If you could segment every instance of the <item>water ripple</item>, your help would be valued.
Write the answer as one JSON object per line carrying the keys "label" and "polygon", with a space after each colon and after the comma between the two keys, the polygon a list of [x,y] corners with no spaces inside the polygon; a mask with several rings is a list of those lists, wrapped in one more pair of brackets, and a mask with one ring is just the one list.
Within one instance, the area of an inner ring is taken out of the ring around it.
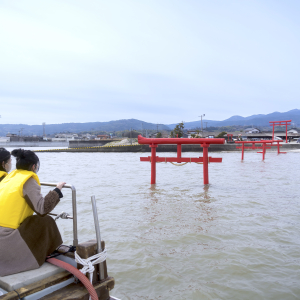
{"label": "water ripple", "polygon": [[[195,164],[188,164],[180,168],[163,163],[157,165],[157,185],[150,188],[150,163],[139,162],[139,157],[149,155],[136,153],[39,153],[41,168],[39,175],[41,180],[53,182],[64,180],[75,185],[78,193],[79,241],[84,241],[95,237],[91,208],[90,195],[96,195],[102,235],[108,249],[108,270],[110,275],[115,277],[116,283],[113,294],[123,299],[300,299],[300,247],[299,228],[300,222],[299,177],[300,164],[299,153],[293,152],[278,156],[274,153],[267,153],[266,160],[262,163],[260,154],[246,152],[244,163],[240,161],[240,153],[212,153],[213,157],[223,157],[223,164],[209,164],[210,186],[204,187],[202,183],[202,166]],[[72,243],[72,223],[66,220],[59,220],[58,224],[66,243]],[[71,212],[71,199],[69,191],[64,191],[64,198],[55,210],[59,212],[63,210]],[[160,153],[160,156],[174,156],[174,153]],[[183,156],[199,156],[199,153],[188,153]],[[49,189],[43,188],[44,193]]]}

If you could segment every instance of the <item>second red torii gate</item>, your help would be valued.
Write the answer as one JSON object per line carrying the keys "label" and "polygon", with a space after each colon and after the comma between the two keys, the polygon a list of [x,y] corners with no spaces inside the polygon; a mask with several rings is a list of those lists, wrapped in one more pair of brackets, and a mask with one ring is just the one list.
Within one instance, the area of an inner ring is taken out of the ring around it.
{"label": "second red torii gate", "polygon": [[286,144],[287,142],[287,126],[290,125],[291,125],[291,120],[286,120],[284,121],[269,121],[271,127],[272,126],[273,126],[272,135],[272,140],[274,140],[274,130],[275,126],[286,126]]}
{"label": "second red torii gate", "polygon": [[233,140],[233,134],[227,134],[228,140],[229,143],[229,139],[231,143]]}
{"label": "second red torii gate", "polygon": [[[241,144],[243,145],[235,147],[242,150],[242,157],[241,159],[243,162],[244,158],[244,150],[247,149],[251,149],[253,150],[258,149],[262,149],[262,152],[256,152],[258,153],[262,153],[262,160],[266,159],[265,158],[265,154],[267,149],[270,149],[275,146],[277,147],[277,153],[280,154],[284,154],[287,152],[281,152],[280,149],[281,145],[279,144],[284,141],[282,140],[262,140],[258,141],[237,141],[234,143]],[[245,144],[247,145],[249,146],[245,146]]]}
{"label": "second red torii gate", "polygon": [[[219,163],[222,162],[222,158],[216,158],[208,157],[208,147],[212,144],[224,144],[226,139],[220,138],[145,138],[140,135],[138,137],[138,144],[148,144],[151,149],[151,157],[141,157],[139,161],[150,161],[151,165],[151,184],[156,184],[156,163],[159,162],[177,162],[175,163],[190,162],[203,163],[203,180],[204,184],[209,184],[208,173],[208,163],[213,162]],[[193,158],[181,157],[181,144],[199,144],[203,149],[203,157],[197,157]],[[156,156],[156,149],[158,146],[158,144],[177,144],[177,157],[160,157]]]}

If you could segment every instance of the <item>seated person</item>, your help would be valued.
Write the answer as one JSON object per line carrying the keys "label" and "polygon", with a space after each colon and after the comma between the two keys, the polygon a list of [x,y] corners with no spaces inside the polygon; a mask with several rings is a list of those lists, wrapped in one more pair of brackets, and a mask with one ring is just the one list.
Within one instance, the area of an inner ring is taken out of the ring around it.
{"label": "seated person", "polygon": [[11,169],[11,155],[9,151],[8,151],[4,148],[0,148],[0,183],[8,174],[8,173]]}
{"label": "seated person", "polygon": [[[46,257],[62,244],[62,239],[56,224],[52,217],[47,215],[58,203],[63,196],[61,190],[65,183],[63,182],[58,183],[56,188],[48,193],[44,198],[41,194],[41,189],[39,179],[36,173],[38,172],[40,164],[39,160],[36,154],[30,150],[16,149],[11,153],[16,159],[16,169],[4,178],[0,184],[0,276],[4,276],[38,268],[44,263]],[[36,215],[32,215],[35,211]]]}

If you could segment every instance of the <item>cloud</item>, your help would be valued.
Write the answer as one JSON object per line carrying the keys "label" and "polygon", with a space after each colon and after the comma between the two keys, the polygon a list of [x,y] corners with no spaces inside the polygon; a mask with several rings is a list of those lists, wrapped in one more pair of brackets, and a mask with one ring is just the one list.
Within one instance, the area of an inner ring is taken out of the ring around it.
{"label": "cloud", "polygon": [[19,123],[38,124],[44,121],[48,123],[102,121],[131,118],[135,118],[150,122],[173,123],[183,120],[188,121],[197,119],[200,114],[205,113],[209,119],[222,120],[234,115],[248,115],[276,111],[287,111],[297,107],[300,91],[298,87],[300,60],[299,56],[300,44],[298,37],[299,27],[299,4],[295,1],[258,1],[244,2],[227,0],[218,2],[196,1],[173,1],[169,0],[145,2],[136,0],[122,1],[54,1],[7,1],[0,3],[0,33],[1,37],[0,60],[0,79],[1,123]]}

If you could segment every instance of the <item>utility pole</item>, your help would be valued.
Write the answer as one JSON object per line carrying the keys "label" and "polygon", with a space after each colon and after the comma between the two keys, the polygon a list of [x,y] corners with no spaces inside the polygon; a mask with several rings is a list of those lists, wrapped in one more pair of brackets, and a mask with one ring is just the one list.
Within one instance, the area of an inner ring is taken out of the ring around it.
{"label": "utility pole", "polygon": [[45,124],[47,123],[44,122],[42,123],[43,127],[43,136],[45,137],[46,136],[45,131]]}
{"label": "utility pole", "polygon": [[23,136],[22,135],[22,132],[24,128],[20,128],[19,133],[19,137]]}
{"label": "utility pole", "polygon": [[202,138],[203,136],[203,128],[202,117],[206,116],[205,115],[205,114],[202,115],[198,117],[201,117],[201,126]]}
{"label": "utility pole", "polygon": [[164,125],[162,124],[157,123],[157,135],[158,133],[158,126],[160,125]]}
{"label": "utility pole", "polygon": [[131,146],[132,144],[132,127],[130,130],[130,136]]}
{"label": "utility pole", "polygon": [[209,122],[204,122],[206,125],[206,131],[207,129],[207,123]]}
{"label": "utility pole", "polygon": [[143,122],[141,123],[142,129],[142,137],[143,135]]}

